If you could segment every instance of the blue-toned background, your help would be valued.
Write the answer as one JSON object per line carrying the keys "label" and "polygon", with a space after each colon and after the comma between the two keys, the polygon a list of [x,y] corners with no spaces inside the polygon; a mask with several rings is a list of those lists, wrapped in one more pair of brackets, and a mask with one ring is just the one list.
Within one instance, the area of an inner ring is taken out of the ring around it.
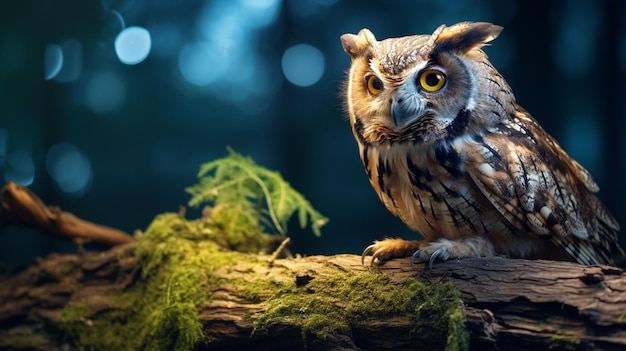
{"label": "blue-toned background", "polygon": [[[505,27],[503,34],[485,50],[513,88],[521,105],[531,112],[574,158],[590,170],[602,188],[600,196],[622,224],[626,225],[625,193],[624,82],[626,70],[626,3],[619,1],[592,1],[578,0],[544,1],[484,0],[468,1],[226,0],[221,1],[121,0],[30,1],[2,0],[0,4],[0,184],[10,179],[28,186],[48,204],[55,204],[85,219],[126,230],[144,229],[156,214],[176,210],[190,198],[183,189],[195,182],[199,164],[226,155],[227,144],[269,168],[277,170],[331,220],[320,239],[291,227],[292,251],[307,254],[359,253],[372,240],[386,236],[418,237],[385,210],[367,181],[343,110],[339,86],[350,63],[339,42],[339,35],[368,27],[380,38],[432,32],[438,25],[467,20],[490,21]],[[9,227],[0,233],[0,262],[17,266],[49,252],[74,251],[75,246],[32,230]]]}

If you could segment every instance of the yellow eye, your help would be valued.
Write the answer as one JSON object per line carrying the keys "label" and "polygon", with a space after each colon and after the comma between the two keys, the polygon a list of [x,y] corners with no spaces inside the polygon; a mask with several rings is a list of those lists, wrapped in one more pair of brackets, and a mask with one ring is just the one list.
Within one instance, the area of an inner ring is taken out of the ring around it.
{"label": "yellow eye", "polygon": [[442,89],[446,82],[446,77],[444,73],[438,70],[432,69],[427,69],[420,73],[419,80],[420,86],[425,90],[429,92],[434,92]]}
{"label": "yellow eye", "polygon": [[383,82],[377,77],[373,75],[367,77],[367,85],[369,93],[375,96],[380,94],[384,88]]}

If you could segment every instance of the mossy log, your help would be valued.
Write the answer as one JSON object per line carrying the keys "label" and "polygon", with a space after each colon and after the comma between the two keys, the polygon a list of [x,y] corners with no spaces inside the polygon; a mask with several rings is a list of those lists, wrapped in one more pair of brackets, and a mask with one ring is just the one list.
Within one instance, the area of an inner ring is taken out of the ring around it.
{"label": "mossy log", "polygon": [[[626,275],[621,269],[603,266],[585,266],[564,262],[517,260],[498,258],[467,259],[436,263],[430,271],[421,264],[411,271],[408,259],[391,260],[380,267],[380,271],[361,265],[361,257],[354,255],[317,256],[270,261],[269,256],[237,254],[227,267],[210,267],[213,279],[206,286],[208,299],[197,307],[197,312],[204,338],[193,347],[198,350],[254,349],[259,350],[368,350],[437,349],[450,348],[450,331],[441,334],[430,318],[413,319],[409,313],[355,314],[364,316],[361,321],[336,330],[317,325],[317,332],[303,332],[304,319],[278,315],[261,322],[270,307],[277,311],[283,308],[275,302],[288,299],[284,286],[294,286],[289,292],[302,295],[325,294],[324,286],[336,286],[338,271],[345,277],[388,277],[390,282],[418,280],[428,285],[449,282],[458,289],[466,328],[469,332],[469,348],[477,350],[607,350],[626,349]],[[124,308],[128,301],[111,297],[121,292],[131,290],[144,279],[135,253],[137,243],[127,243],[100,253],[51,255],[2,280],[0,288],[0,350],[55,350],[98,349],[91,340],[90,346],[81,346],[80,338],[89,333],[103,337],[115,337],[98,320],[103,316]],[[68,333],[66,326],[70,318],[84,327],[79,334]],[[269,285],[282,286],[283,295],[262,293]],[[378,293],[373,287],[355,285],[365,295]],[[369,303],[358,308],[380,310],[380,306]],[[332,307],[339,310],[348,308],[345,302]],[[128,320],[118,316],[117,323],[123,325]],[[164,293],[169,294],[170,286],[163,286]],[[176,337],[185,331],[181,330],[170,337]],[[300,306],[302,310],[316,306]],[[329,309],[328,316],[337,315]],[[381,298],[380,303],[392,303]]]}

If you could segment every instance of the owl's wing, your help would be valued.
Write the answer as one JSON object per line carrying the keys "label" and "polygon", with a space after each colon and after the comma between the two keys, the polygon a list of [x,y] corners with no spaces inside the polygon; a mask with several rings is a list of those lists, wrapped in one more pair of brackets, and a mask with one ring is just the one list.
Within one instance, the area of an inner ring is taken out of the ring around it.
{"label": "owl's wing", "polygon": [[503,126],[499,133],[487,133],[478,142],[473,144],[472,156],[468,159],[467,170],[475,183],[492,204],[508,221],[521,231],[528,231],[540,236],[545,236],[579,262],[583,264],[612,263],[617,239],[616,232],[619,228],[618,224],[592,192],[599,189],[587,171],[564,152],[552,137],[547,134],[529,115],[525,114],[508,126]]}

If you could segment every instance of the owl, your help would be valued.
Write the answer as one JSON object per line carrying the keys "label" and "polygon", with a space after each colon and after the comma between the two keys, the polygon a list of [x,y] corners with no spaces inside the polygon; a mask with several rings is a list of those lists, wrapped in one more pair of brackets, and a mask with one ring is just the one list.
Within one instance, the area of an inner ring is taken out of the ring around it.
{"label": "owl", "polygon": [[423,235],[424,241],[410,241],[390,238],[375,242],[364,250],[362,258],[372,253],[371,265],[377,265],[392,258],[411,256],[411,264],[456,258],[502,255],[515,258],[567,260],[585,264],[614,264],[625,257],[618,243],[619,224],[594,194],[600,189],[587,170],[567,154],[527,111],[517,104],[512,90],[481,48],[500,34],[502,27],[488,23],[463,22],[449,27],[442,25],[431,35],[416,35],[378,41],[368,29],[341,36],[342,47],[352,60],[345,87],[345,97],[349,120],[370,183],[387,209],[402,220],[410,229]]}

